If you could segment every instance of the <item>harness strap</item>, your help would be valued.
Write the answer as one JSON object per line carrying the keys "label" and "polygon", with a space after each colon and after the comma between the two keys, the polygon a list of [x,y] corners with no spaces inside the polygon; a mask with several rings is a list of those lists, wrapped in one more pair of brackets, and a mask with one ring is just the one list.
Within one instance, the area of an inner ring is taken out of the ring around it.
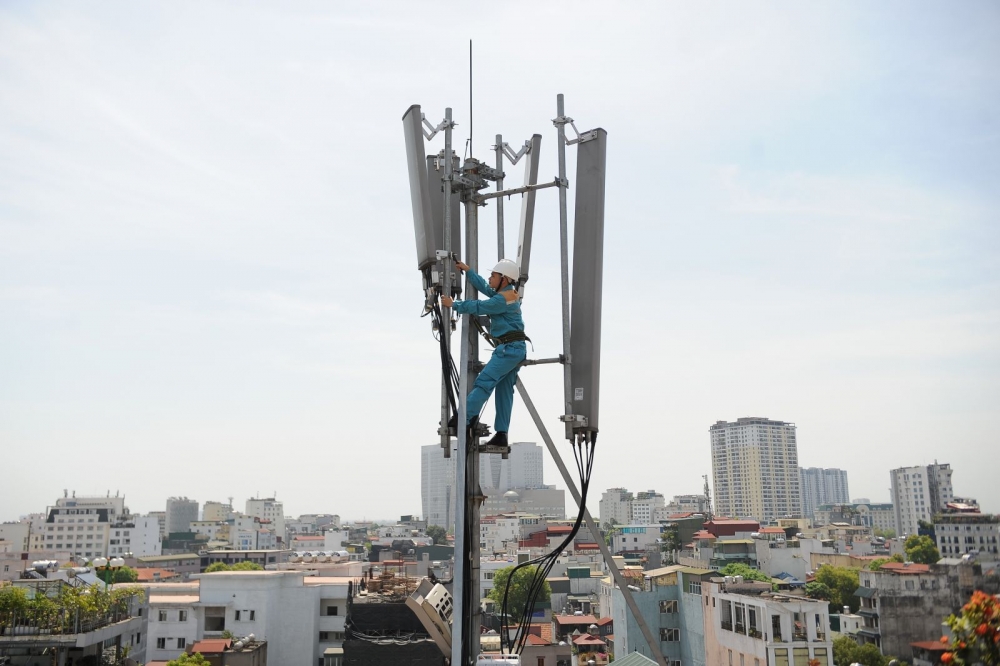
{"label": "harness strap", "polygon": [[526,341],[531,342],[530,338],[526,335],[524,331],[513,331],[498,337],[492,337],[492,341],[496,344],[505,344],[518,341]]}

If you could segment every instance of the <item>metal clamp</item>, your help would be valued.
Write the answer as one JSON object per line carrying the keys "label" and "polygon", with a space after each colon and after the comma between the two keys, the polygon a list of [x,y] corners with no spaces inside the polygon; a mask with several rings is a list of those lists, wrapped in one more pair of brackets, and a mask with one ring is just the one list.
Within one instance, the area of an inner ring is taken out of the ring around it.
{"label": "metal clamp", "polygon": [[593,140],[597,138],[597,130],[592,130],[586,131],[582,133],[578,130],[573,119],[567,116],[560,116],[553,120],[553,124],[557,126],[562,125],[569,125],[572,129],[577,138],[573,139],[566,139],[566,145],[573,145],[579,143],[584,143]]}
{"label": "metal clamp", "polygon": [[560,422],[571,423],[578,427],[587,427],[588,423],[587,417],[582,415],[567,414],[558,416]]}
{"label": "metal clamp", "polygon": [[448,128],[457,126],[457,123],[444,119],[436,127],[432,125],[427,120],[425,114],[421,112],[421,118],[423,127],[422,132],[426,140],[430,141],[438,133]]}
{"label": "metal clamp", "polygon": [[[503,142],[500,147],[504,154],[511,163],[512,165],[516,165],[524,155],[530,153],[530,141],[526,140],[520,150],[515,153],[508,142]],[[497,148],[494,145],[494,150]]]}

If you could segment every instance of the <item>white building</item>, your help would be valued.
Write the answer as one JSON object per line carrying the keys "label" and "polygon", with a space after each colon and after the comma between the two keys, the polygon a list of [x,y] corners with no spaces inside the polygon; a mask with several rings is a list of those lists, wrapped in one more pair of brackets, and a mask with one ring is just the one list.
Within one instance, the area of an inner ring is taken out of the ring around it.
{"label": "white building", "polygon": [[631,511],[630,504],[633,498],[633,494],[624,488],[610,488],[603,493],[599,505],[599,518],[601,526],[611,523],[622,525],[631,522]]}
{"label": "white building", "polygon": [[230,543],[234,550],[272,550],[277,549],[277,541],[275,533],[270,528],[263,525],[260,517],[247,515],[236,515],[229,524]]}
{"label": "white building", "polygon": [[952,472],[949,464],[932,464],[932,465],[900,468],[890,471],[892,502],[895,514],[895,530],[899,536],[917,534],[920,520],[930,522],[935,514],[945,509],[948,502],[953,501]]}
{"label": "white building", "polygon": [[969,553],[981,553],[980,559],[994,562],[998,560],[1000,544],[1000,516],[980,513],[947,513],[937,515],[934,520],[934,530],[940,554],[944,557],[956,558]]}
{"label": "white building", "polygon": [[620,527],[614,535],[612,545],[612,551],[617,554],[626,551],[644,551],[649,547],[655,545],[661,534],[662,526],[658,524],[637,525],[633,524]]}
{"label": "white building", "polygon": [[513,490],[544,488],[543,463],[544,459],[542,447],[532,442],[512,442],[509,457],[506,461],[499,455],[481,456],[481,485],[494,489],[501,493]]}
{"label": "white building", "polygon": [[58,499],[55,506],[48,508],[44,526],[39,526],[39,543],[44,543],[44,551],[70,551],[78,561],[108,555],[109,537],[111,525],[119,523],[127,517],[127,510],[122,497],[76,497],[75,492],[72,497],[66,496]]}
{"label": "white building", "polygon": [[185,497],[171,497],[166,501],[165,520],[165,529],[167,536],[174,533],[184,533],[189,531],[191,522],[199,520],[199,506],[197,500],[191,500]]}
{"label": "white building", "polygon": [[154,517],[134,515],[126,517],[110,526],[108,532],[108,556],[121,556],[130,555],[136,557],[157,556],[162,554],[162,541],[160,537],[158,520]]}
{"label": "white building", "polygon": [[848,504],[821,505],[816,507],[812,523],[816,526],[829,525],[836,522],[842,522],[852,525],[869,527],[879,530],[890,530],[895,531],[895,512],[892,504],[884,503],[854,503]]}
{"label": "white building", "polygon": [[752,518],[765,523],[781,517],[801,515],[801,496],[795,424],[756,417],[745,417],[732,422],[719,421],[710,427],[710,435],[715,497],[715,515],[733,518]]}
{"label": "white building", "polygon": [[[534,501],[552,509],[551,514],[565,515],[565,504],[563,500],[561,513],[555,501],[562,492],[544,485],[542,447],[532,442],[513,442],[508,460],[503,460],[500,455],[480,454],[480,481],[482,489],[493,500],[491,506],[482,508],[484,513],[518,510],[537,511],[536,506],[528,509],[513,508],[503,503],[503,494],[514,489],[522,497],[532,497]],[[449,528],[454,525],[455,470],[456,452],[453,447],[451,458],[445,458],[440,445],[429,445],[421,447],[421,488],[422,514],[428,525],[436,525]],[[549,491],[529,494],[522,491]]]}
{"label": "white building", "polygon": [[652,490],[647,491],[641,491],[637,493],[635,498],[630,502],[630,517],[629,522],[632,524],[651,524],[655,522],[657,516],[662,514],[662,511],[665,507],[665,499],[663,495]]}
{"label": "white building", "polygon": [[508,545],[512,544],[516,546],[520,538],[521,531],[519,519],[517,515],[504,514],[506,515],[485,516],[480,519],[480,550],[485,555],[507,552]]}
{"label": "white building", "polygon": [[8,522],[0,523],[0,547],[9,547],[13,550],[22,551],[29,551],[29,536],[31,524],[28,520],[14,522]]}
{"label": "white building", "polygon": [[710,582],[701,582],[704,601],[705,664],[763,666],[770,664],[806,664],[814,659],[823,664],[833,664],[832,637],[830,633],[828,602],[803,597],[772,593],[769,584],[738,581],[724,582],[717,577]]}
{"label": "white building", "polygon": [[268,660],[273,663],[306,666],[322,662],[322,655],[327,648],[342,647],[349,578],[320,577],[309,571],[251,571],[247,572],[223,572],[193,575],[194,582],[149,585],[149,638],[146,656],[150,661],[175,659],[190,643],[207,638],[221,638],[224,630],[242,638],[253,633],[257,639],[268,642]]}
{"label": "white building", "polygon": [[285,520],[283,512],[283,503],[278,501],[273,497],[269,498],[251,498],[246,501],[246,514],[250,516],[255,516],[262,521],[269,521],[271,530],[277,535],[281,535],[283,540],[285,533]]}
{"label": "white building", "polygon": [[167,537],[166,526],[166,511],[153,511],[146,514],[146,515],[157,520],[159,526],[161,541]]}
{"label": "white building", "polygon": [[802,499],[802,515],[813,520],[817,507],[828,504],[845,504],[849,502],[848,478],[845,470],[833,468],[803,468],[799,467]]}
{"label": "white building", "polygon": [[665,506],[665,512],[668,516],[672,514],[681,513],[698,513],[707,514],[710,509],[710,500],[708,496],[700,494],[694,494],[692,495],[677,495],[673,497],[670,503]]}

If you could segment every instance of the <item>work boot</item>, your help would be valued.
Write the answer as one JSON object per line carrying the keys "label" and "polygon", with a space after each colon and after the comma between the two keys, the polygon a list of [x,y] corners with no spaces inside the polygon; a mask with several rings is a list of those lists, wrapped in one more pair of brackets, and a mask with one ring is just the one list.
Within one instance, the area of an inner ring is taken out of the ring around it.
{"label": "work boot", "polygon": [[492,438],[486,442],[486,446],[491,447],[508,447],[508,440],[506,432],[496,432]]}

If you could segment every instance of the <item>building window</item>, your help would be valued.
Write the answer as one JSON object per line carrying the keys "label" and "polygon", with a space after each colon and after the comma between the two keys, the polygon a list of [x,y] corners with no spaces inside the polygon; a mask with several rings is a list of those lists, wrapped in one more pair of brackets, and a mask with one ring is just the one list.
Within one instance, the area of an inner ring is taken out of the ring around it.
{"label": "building window", "polygon": [[326,609],[326,615],[329,616],[337,616],[338,614],[338,607],[336,606],[327,606]]}
{"label": "building window", "polygon": [[660,613],[677,613],[678,604],[676,600],[661,600],[659,603]]}
{"label": "building window", "polygon": [[788,658],[788,652],[787,648],[775,648],[775,666],[788,666],[789,663]]}
{"label": "building window", "polygon": [[794,666],[808,666],[808,662],[810,661],[808,648],[793,648],[793,660]]}
{"label": "building window", "polygon": [[225,607],[205,607],[204,631],[209,632],[222,632],[226,630],[225,621]]}
{"label": "building window", "polygon": [[179,613],[178,619],[181,623],[187,620],[187,611],[182,609]]}
{"label": "building window", "polygon": [[163,622],[167,621],[167,612],[162,610],[158,612],[158,621]]}
{"label": "building window", "polygon": [[660,628],[660,638],[661,642],[679,642],[679,629],[673,628]]}
{"label": "building window", "polygon": [[177,648],[181,649],[185,648],[186,644],[186,639],[182,637],[181,638],[177,638]]}
{"label": "building window", "polygon": [[166,642],[166,638],[157,638],[156,643],[157,650],[158,649],[165,649]]}
{"label": "building window", "polygon": [[814,661],[819,663],[819,666],[829,666],[828,657],[828,653],[826,648],[814,648]]}
{"label": "building window", "polygon": [[255,610],[250,610],[249,613],[249,619],[250,621],[254,621],[255,619]]}
{"label": "building window", "polygon": [[241,619],[241,612],[240,610],[236,610],[235,613],[235,621],[240,621]]}

